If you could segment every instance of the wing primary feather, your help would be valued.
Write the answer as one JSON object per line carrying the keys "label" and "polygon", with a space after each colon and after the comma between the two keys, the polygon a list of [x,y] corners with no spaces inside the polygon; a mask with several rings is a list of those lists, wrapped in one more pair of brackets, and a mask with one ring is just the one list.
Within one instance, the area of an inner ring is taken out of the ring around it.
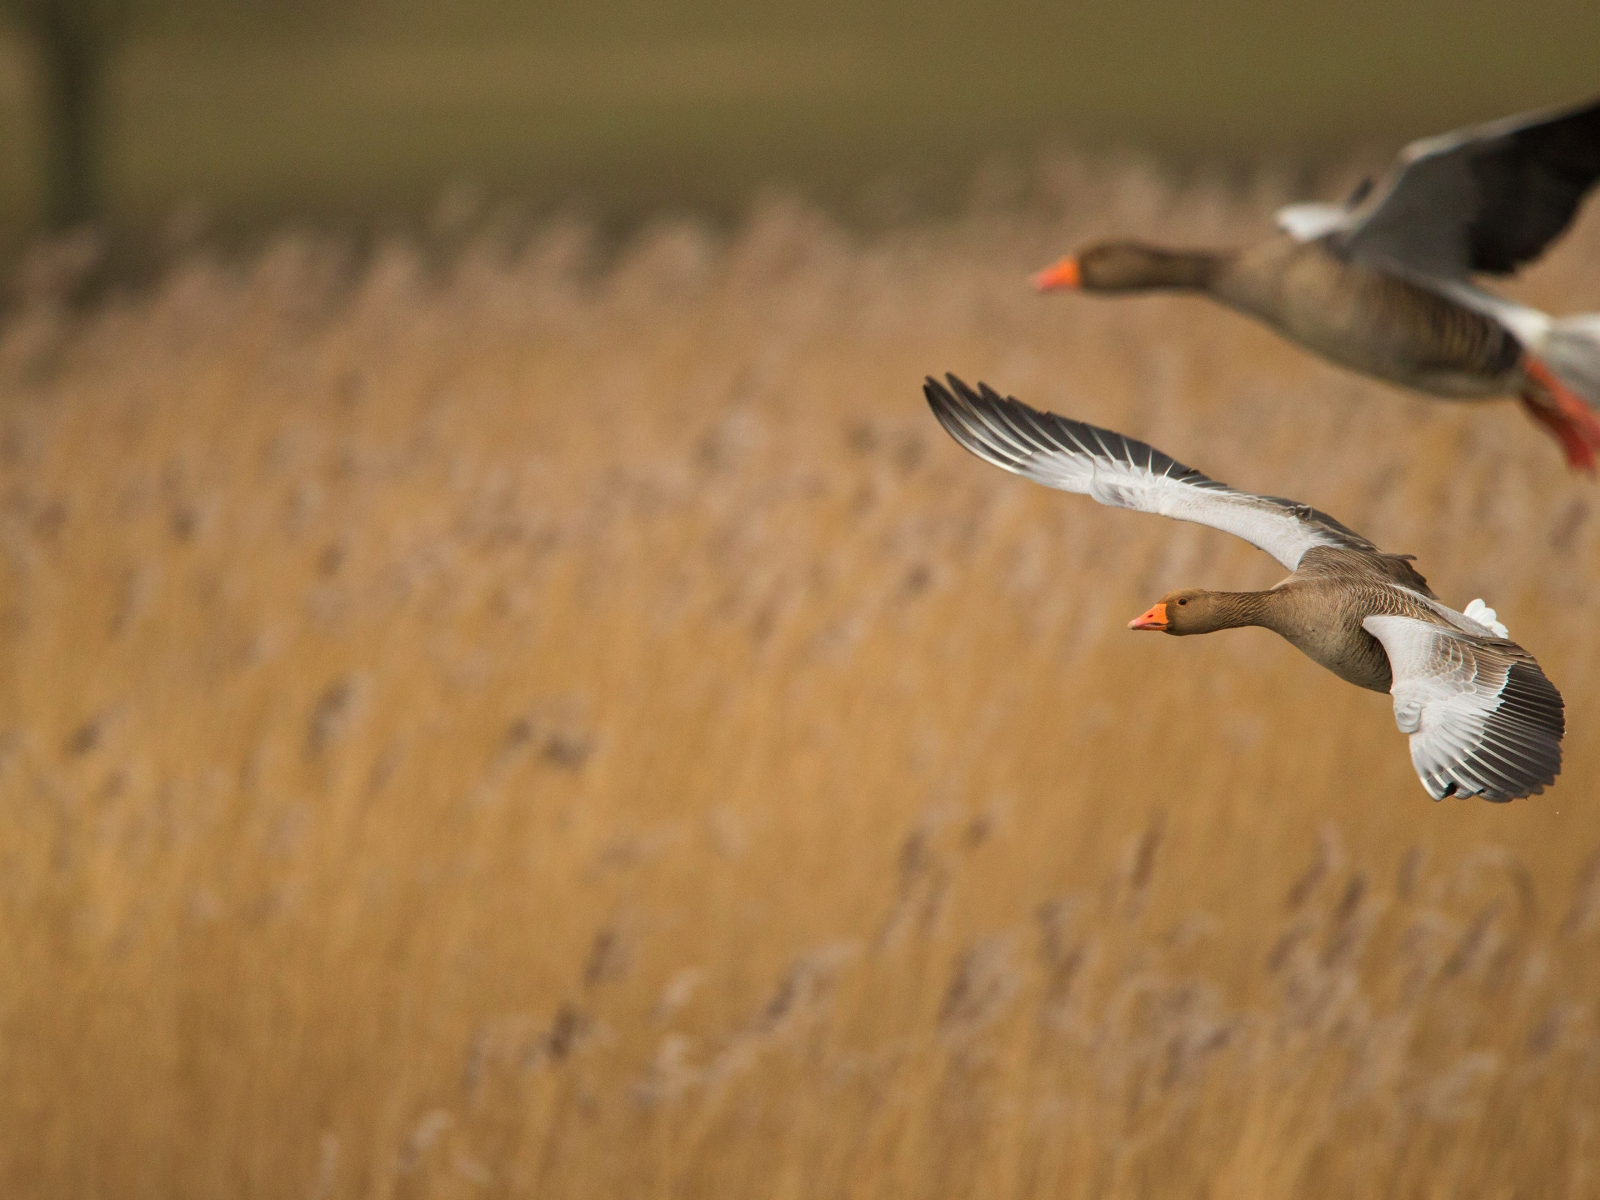
{"label": "wing primary feather", "polygon": [[1103,504],[1166,515],[1231,532],[1273,555],[1292,570],[1307,550],[1320,545],[1375,552],[1373,545],[1324,513],[1297,502],[1238,491],[1182,463],[1154,447],[1120,433],[1031,408],[980,382],[976,391],[952,373],[942,382],[930,377],[923,384],[927,401],[944,429],[970,452],[1001,468],[1048,486],[1088,494]]}
{"label": "wing primary feather", "polygon": [[1437,281],[1465,280],[1471,272],[1506,275],[1538,257],[1571,223],[1586,195],[1600,179],[1600,99],[1567,108],[1526,113],[1415,141],[1404,148],[1376,187],[1354,204],[1347,225],[1333,234],[1331,243],[1340,254],[1374,266],[1395,268]]}

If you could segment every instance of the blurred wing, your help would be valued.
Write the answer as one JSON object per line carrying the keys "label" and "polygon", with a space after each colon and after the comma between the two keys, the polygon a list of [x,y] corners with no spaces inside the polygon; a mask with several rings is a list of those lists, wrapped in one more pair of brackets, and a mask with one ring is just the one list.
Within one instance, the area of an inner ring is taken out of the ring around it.
{"label": "blurred wing", "polygon": [[1143,443],[1098,427],[1036,410],[981,385],[977,393],[951,374],[948,387],[929,377],[923,390],[936,417],[958,443],[990,463],[1050,487],[1087,494],[1103,504],[1158,514],[1205,525],[1240,536],[1293,571],[1307,550],[1317,546],[1336,546],[1372,552],[1377,548],[1330,517],[1296,501],[1243,493],[1214,480]]}
{"label": "blurred wing", "polygon": [[1530,655],[1513,643],[1449,629],[1423,619],[1396,615],[1368,616],[1362,626],[1382,644],[1390,662],[1393,679],[1391,690],[1397,726],[1409,736],[1414,769],[1435,801],[1451,795],[1478,796],[1499,803],[1541,792],[1560,773],[1564,715],[1563,699]]}
{"label": "blurred wing", "polygon": [[1462,279],[1473,272],[1507,275],[1534,258],[1569,225],[1585,195],[1600,178],[1600,100],[1578,108],[1519,115],[1410,143],[1373,192],[1348,215],[1348,227],[1338,238],[1339,252],[1357,261],[1443,279]]}

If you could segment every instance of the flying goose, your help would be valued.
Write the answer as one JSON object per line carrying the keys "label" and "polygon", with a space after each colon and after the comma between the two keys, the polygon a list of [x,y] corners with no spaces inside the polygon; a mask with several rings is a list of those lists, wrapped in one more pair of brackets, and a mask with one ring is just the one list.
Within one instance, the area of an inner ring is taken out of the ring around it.
{"label": "flying goose", "polygon": [[1049,487],[1088,494],[1102,504],[1170,516],[1230,532],[1268,553],[1292,573],[1268,591],[1235,593],[1188,589],[1170,592],[1129,626],[1183,636],[1252,625],[1270,629],[1341,678],[1366,689],[1392,694],[1396,725],[1409,736],[1413,766],[1432,798],[1477,796],[1499,802],[1539,793],[1559,775],[1565,722],[1563,700],[1532,656],[1511,640],[1495,612],[1478,599],[1460,613],[1439,601],[1407,557],[1384,552],[1328,515],[1294,501],[1235,490],[1125,435],[1030,408],[981,384],[977,393],[951,374],[947,386],[929,377],[923,390],[934,415],[959,444],[986,461]]}
{"label": "flying goose", "polygon": [[1104,242],[1064,259],[1033,277],[1039,290],[1071,289],[1112,294],[1167,289],[1198,291],[1265,324],[1331,361],[1384,380],[1446,399],[1466,401],[1513,394],[1560,443],[1570,466],[1593,473],[1600,444],[1600,423],[1591,406],[1600,404],[1600,313],[1558,319],[1474,287],[1472,274],[1509,275],[1535,258],[1570,224],[1585,195],[1600,177],[1600,104],[1600,99],[1580,107],[1520,115],[1408,144],[1376,186],[1368,179],[1343,203],[1294,204],[1276,213],[1283,234],[1236,251],[1166,250],[1131,241]]}

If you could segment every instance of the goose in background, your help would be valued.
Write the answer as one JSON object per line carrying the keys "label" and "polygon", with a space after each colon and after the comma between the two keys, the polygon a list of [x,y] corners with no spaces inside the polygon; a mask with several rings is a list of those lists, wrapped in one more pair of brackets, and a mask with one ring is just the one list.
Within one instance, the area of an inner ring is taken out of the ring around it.
{"label": "goose in background", "polygon": [[1331,517],[1296,501],[1241,492],[1214,480],[1149,446],[1113,432],[1034,409],[981,385],[976,393],[952,374],[947,386],[929,377],[923,390],[935,416],[956,441],[983,460],[1047,486],[1090,495],[1102,504],[1170,516],[1230,532],[1268,553],[1292,573],[1268,591],[1234,593],[1187,589],[1167,593],[1130,627],[1182,636],[1250,626],[1269,628],[1340,678],[1367,689],[1391,693],[1397,727],[1409,736],[1413,766],[1432,798],[1477,796],[1503,802],[1543,791],[1559,775],[1565,722],[1562,698],[1531,655],[1510,639],[1495,612],[1478,599],[1459,612],[1440,602],[1407,557],[1384,552]]}
{"label": "goose in background", "polygon": [[1531,417],[1558,439],[1570,466],[1593,473],[1600,436],[1600,313],[1557,318],[1478,288],[1473,274],[1507,276],[1537,257],[1568,225],[1600,174],[1600,104],[1599,99],[1580,107],[1521,115],[1412,142],[1375,186],[1368,179],[1343,203],[1295,203],[1276,213],[1283,234],[1238,251],[1170,250],[1131,241],[1104,242],[1064,259],[1033,277],[1037,288],[1120,294],[1167,289],[1198,291],[1265,324],[1338,365],[1435,396],[1459,401],[1516,395]]}

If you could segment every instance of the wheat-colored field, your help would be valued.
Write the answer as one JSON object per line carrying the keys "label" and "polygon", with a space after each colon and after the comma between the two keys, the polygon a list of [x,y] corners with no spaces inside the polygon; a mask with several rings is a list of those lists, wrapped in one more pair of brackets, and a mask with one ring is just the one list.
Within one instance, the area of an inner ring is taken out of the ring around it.
{"label": "wheat-colored field", "polygon": [[[314,238],[285,236],[248,261],[187,257],[148,292],[66,310],[42,255],[0,334],[1,659],[0,720],[0,1191],[36,1197],[1587,1197],[1600,1195],[1600,861],[1597,493],[1511,405],[1443,406],[1347,376],[1196,300],[1040,299],[1025,274],[1085,237],[1123,231],[1193,243],[1253,237],[1287,189],[1272,180],[1170,184],[1149,168],[1054,162],[1024,212],[980,186],[965,219],[860,238],[799,207],[770,203],[731,236],[664,224],[609,257],[574,225],[513,238],[487,228],[445,255],[391,242],[364,260]],[[1106,509],[1002,475],[954,447],[923,408],[920,378],[943,369],[1138,436],[1236,485],[1308,500],[1419,564],[1447,602],[1486,596],[1569,701],[1566,773],[1547,795],[1507,805],[1427,801],[1385,698],[1346,686],[1262,630],[1180,641],[1127,632],[1125,623],[1172,586],[1264,587],[1281,574],[1267,557],[1220,533]],[[1591,216],[1518,290],[1554,309],[1599,308],[1600,219]]]}

